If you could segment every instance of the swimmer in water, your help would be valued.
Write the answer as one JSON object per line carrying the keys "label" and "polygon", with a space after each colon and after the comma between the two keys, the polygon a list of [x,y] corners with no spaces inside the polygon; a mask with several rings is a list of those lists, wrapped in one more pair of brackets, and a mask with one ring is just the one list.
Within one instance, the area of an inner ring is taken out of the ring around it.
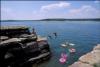
{"label": "swimmer in water", "polygon": [[57,37],[57,33],[55,32],[53,33],[55,37]]}
{"label": "swimmer in water", "polygon": [[49,35],[47,36],[51,39],[53,38]]}

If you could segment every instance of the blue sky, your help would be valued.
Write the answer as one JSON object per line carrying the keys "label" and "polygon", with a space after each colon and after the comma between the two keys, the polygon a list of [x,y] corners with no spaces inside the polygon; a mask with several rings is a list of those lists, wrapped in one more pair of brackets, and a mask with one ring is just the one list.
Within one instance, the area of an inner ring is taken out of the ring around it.
{"label": "blue sky", "polygon": [[35,20],[39,19],[52,18],[65,18],[69,19],[76,18],[100,18],[100,1],[1,1],[1,19],[4,20]]}

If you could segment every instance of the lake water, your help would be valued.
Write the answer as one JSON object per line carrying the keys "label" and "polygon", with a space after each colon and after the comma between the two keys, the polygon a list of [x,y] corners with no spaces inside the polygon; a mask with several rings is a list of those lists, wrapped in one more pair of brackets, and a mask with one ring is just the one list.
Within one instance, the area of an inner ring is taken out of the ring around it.
{"label": "lake water", "polygon": [[[52,36],[52,39],[48,38],[48,42],[49,42],[52,53],[52,58],[48,61],[45,62],[38,65],[38,67],[66,67],[76,61],[77,61],[80,56],[92,50],[92,49],[96,44],[100,43],[100,21],[21,21],[19,22],[1,22],[1,25],[4,26],[9,26],[7,25],[12,26],[12,25],[17,26],[26,26],[30,27],[30,31],[34,26],[36,32],[37,32],[38,35],[45,36],[47,37],[48,35]],[[67,41],[75,44],[76,52],[75,54],[69,54],[68,49],[65,49],[61,48],[61,46],[60,45],[65,42],[66,41]],[[67,64],[60,64],[59,61],[60,55],[62,52],[66,52],[68,55],[68,59],[66,63]],[[56,32],[58,36],[57,37],[56,39],[53,34],[55,32]]]}

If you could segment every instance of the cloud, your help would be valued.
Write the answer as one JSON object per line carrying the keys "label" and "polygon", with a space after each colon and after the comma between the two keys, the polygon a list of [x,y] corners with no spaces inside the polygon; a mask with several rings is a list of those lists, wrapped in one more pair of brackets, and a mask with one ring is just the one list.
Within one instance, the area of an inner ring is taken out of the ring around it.
{"label": "cloud", "polygon": [[83,5],[81,8],[75,9],[71,9],[68,14],[68,16],[81,18],[90,18],[88,17],[92,18],[96,18],[100,17],[99,13],[100,15],[100,10],[98,10],[95,8],[91,6],[87,5]]}
{"label": "cloud", "polygon": [[[79,8],[73,8],[71,7],[70,9],[66,9],[64,8],[64,10],[63,9],[59,9],[59,11],[57,11],[57,8],[67,7],[71,5],[66,5],[67,6],[63,5],[63,6],[58,6],[61,5],[61,2],[56,4],[51,4],[46,6],[42,6],[42,8],[41,8],[44,11],[40,13],[44,14],[44,17],[48,18],[51,17],[52,19],[53,17],[56,18],[56,17],[59,17],[59,18],[99,18],[100,16],[99,14],[100,14],[100,10],[95,8],[96,8],[90,5],[82,5],[82,6],[80,6]],[[49,10],[52,10],[52,11],[49,11]],[[61,11],[61,13],[58,12]],[[47,10],[47,12],[45,12]],[[58,5],[58,4],[60,4]],[[64,2],[65,3],[65,2]],[[55,10],[54,9],[55,9]],[[48,11],[49,11],[49,12]],[[46,14],[46,15],[45,15]]]}
{"label": "cloud", "polygon": [[94,3],[100,3],[100,1],[99,0],[95,0],[97,1],[94,1]]}
{"label": "cloud", "polygon": [[64,2],[58,2],[60,3],[51,4],[43,6],[41,8],[42,11],[46,10],[50,10],[60,8],[69,7],[70,5],[70,3]]}
{"label": "cloud", "polygon": [[70,13],[75,14],[82,12],[94,11],[95,9],[90,6],[86,5],[82,6],[81,8],[75,9],[70,10]]}
{"label": "cloud", "polygon": [[[5,6],[7,7],[2,7],[1,10],[1,21],[3,19],[7,19],[7,20],[11,19],[13,20],[16,19],[14,20],[20,19],[18,20],[22,19],[20,20],[25,19],[27,20],[28,18],[29,20],[36,19],[52,18],[100,18],[100,9],[98,9],[90,5],[85,5],[81,6],[78,8],[73,8],[73,6],[71,6],[69,10],[69,8],[65,8],[70,6],[70,3],[64,2],[58,2],[60,3],[50,4],[45,6],[41,6],[40,9],[33,10],[29,11],[31,10],[26,11],[28,10],[25,11],[21,10],[17,10],[13,8],[12,8]],[[59,8],[59,12],[58,10]],[[65,9],[62,9],[63,8]]]}

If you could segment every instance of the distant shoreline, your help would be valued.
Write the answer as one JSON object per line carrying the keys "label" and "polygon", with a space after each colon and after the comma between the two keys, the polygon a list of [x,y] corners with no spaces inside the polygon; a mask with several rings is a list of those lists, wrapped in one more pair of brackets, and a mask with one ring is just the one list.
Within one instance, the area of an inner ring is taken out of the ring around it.
{"label": "distant shoreline", "polygon": [[34,20],[0,20],[2,22],[8,22],[11,21],[9,22],[18,21],[16,22],[21,21],[100,21],[100,18],[94,19],[61,19],[57,18],[59,19],[46,19]]}

